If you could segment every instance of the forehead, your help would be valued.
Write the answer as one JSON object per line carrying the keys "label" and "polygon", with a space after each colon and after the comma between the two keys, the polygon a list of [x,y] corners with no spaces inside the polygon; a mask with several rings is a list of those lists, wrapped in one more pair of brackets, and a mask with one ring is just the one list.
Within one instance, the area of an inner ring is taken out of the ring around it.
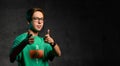
{"label": "forehead", "polygon": [[33,17],[43,17],[43,13],[39,11],[37,11],[33,13]]}

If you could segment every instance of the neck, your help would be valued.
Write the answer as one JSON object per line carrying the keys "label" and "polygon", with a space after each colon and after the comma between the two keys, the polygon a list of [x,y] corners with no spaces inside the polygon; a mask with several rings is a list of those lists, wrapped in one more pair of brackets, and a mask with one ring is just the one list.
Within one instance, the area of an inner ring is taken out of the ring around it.
{"label": "neck", "polygon": [[31,35],[32,33],[32,36],[38,36],[38,32],[35,32],[29,29],[28,31]]}

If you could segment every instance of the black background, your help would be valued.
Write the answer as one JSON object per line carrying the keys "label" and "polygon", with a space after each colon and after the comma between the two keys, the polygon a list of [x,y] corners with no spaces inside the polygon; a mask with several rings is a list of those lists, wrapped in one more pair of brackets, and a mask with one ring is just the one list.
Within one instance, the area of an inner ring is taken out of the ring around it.
{"label": "black background", "polygon": [[0,0],[0,57],[1,61],[0,62],[0,66],[15,66],[17,65],[16,61],[15,63],[10,63],[9,58],[9,53],[12,43],[16,36],[26,31],[27,29],[27,22],[25,18],[25,13],[29,8],[36,7],[42,7],[45,12],[45,23],[43,32],[39,34],[44,37],[45,34],[48,28],[51,30],[51,35],[59,45],[61,49],[62,53],[62,57],[55,58],[53,62],[49,62],[51,66],[119,66],[120,53],[119,44],[120,43],[119,38],[120,40],[119,23],[118,23],[114,20],[115,16],[112,16],[116,13],[113,6],[113,2],[108,1],[84,0],[77,1],[77,0],[70,1],[70,0],[21,0]]}

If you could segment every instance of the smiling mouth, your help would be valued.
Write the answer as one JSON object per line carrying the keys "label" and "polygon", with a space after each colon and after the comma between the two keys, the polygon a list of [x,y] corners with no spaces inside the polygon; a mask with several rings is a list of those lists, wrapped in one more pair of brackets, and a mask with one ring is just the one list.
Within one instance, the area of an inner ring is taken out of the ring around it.
{"label": "smiling mouth", "polygon": [[37,28],[41,28],[41,26],[37,26]]}

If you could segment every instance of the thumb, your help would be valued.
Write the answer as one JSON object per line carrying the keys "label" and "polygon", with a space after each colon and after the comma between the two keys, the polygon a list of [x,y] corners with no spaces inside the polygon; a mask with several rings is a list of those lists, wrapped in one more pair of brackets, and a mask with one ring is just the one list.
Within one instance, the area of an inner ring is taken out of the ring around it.
{"label": "thumb", "polygon": [[50,29],[48,29],[47,32],[48,35],[50,35]]}
{"label": "thumb", "polygon": [[33,35],[31,34],[30,34],[29,30],[28,33],[27,38],[29,38]]}
{"label": "thumb", "polygon": [[33,34],[28,34],[27,38],[30,38],[32,35]]}
{"label": "thumb", "polygon": [[46,33],[45,37],[49,37],[50,35],[50,29],[48,29],[47,31],[47,35]]}

